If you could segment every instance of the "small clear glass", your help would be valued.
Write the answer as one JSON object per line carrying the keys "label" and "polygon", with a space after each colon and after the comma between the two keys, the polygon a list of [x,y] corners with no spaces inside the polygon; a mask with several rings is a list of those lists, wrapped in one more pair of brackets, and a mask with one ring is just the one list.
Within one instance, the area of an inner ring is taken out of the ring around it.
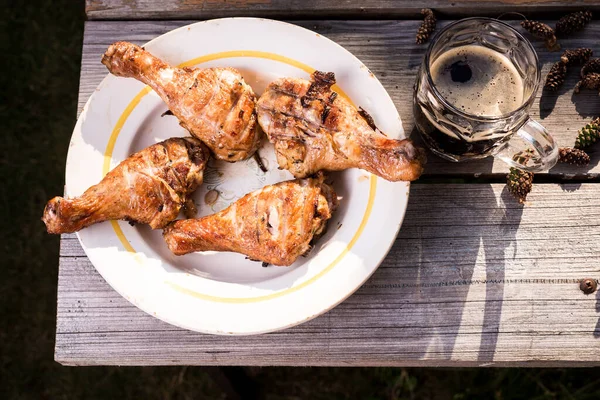
{"label": "small clear glass", "polygon": [[[530,118],[529,112],[541,81],[541,75],[538,57],[531,43],[512,27],[498,20],[487,18],[467,18],[449,25],[439,32],[430,44],[416,79],[414,91],[414,111],[416,126],[428,147],[436,154],[451,161],[460,161],[495,156],[512,166],[533,172],[547,170],[556,164],[558,156],[558,149],[552,137],[542,125]],[[431,74],[430,67],[436,59],[450,49],[467,45],[484,46],[507,57],[521,76],[524,85],[523,102],[517,109],[499,116],[481,116],[468,113],[455,107],[446,100],[436,88]]]}

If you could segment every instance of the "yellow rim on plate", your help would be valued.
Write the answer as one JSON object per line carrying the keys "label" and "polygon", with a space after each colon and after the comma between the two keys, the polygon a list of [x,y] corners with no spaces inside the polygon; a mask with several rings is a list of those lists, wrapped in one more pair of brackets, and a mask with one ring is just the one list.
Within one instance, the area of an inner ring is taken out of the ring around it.
{"label": "yellow rim on plate", "polygon": [[[181,292],[203,300],[224,303],[250,303],[263,301],[283,296],[299,290],[315,282],[335,267],[353,247],[361,235],[368,221],[372,208],[376,192],[377,176],[370,174],[370,188],[368,202],[362,219],[357,230],[342,252],[323,270],[308,280],[296,286],[277,292],[261,296],[246,298],[231,298],[207,295],[181,286],[172,282],[164,282],[174,289]],[[250,57],[267,59],[284,63],[293,66],[311,74],[315,71],[315,69],[294,59],[268,52],[248,50],[236,50],[224,52],[214,53],[198,57],[179,64],[179,67],[188,67],[219,59],[238,57]],[[147,85],[133,98],[119,118],[112,131],[105,150],[102,174],[106,175],[110,169],[110,164],[117,139],[124,125],[135,108],[147,94],[151,92],[151,88]],[[127,239],[117,221],[111,221],[114,232],[126,250],[132,253],[137,253]],[[338,85],[334,85],[333,89],[340,95],[352,103],[352,101]]]}

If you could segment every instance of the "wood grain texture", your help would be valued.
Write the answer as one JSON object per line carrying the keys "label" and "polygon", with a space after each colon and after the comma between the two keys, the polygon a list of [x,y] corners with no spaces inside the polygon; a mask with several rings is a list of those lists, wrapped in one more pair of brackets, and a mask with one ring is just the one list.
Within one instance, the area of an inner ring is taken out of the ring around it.
{"label": "wood grain texture", "polygon": [[[277,333],[250,337],[216,337],[178,329],[143,313],[111,289],[91,265],[74,235],[64,235],[61,240],[56,349],[55,360],[68,365],[155,365],[178,364],[205,365],[416,365],[427,366],[512,365],[600,365],[600,298],[597,294],[586,296],[577,288],[580,278],[600,278],[600,204],[600,184],[537,184],[529,197],[530,203],[523,208],[510,199],[503,185],[414,184],[401,234],[380,268],[362,288],[334,310],[306,324]],[[418,21],[298,21],[300,25],[326,35],[357,55],[381,80],[399,109],[406,132],[413,130],[411,86],[426,47],[413,44]],[[118,39],[142,43],[190,21],[87,22],[84,40],[79,110],[107,72],[98,60],[108,45]],[[562,146],[572,144],[578,128],[600,110],[600,101],[594,93],[583,93],[573,105],[569,89],[536,100],[532,116],[540,117]],[[426,174],[443,178],[485,176],[501,178],[506,171],[502,164],[486,160],[478,163],[452,164],[431,156]],[[598,178],[600,156],[594,153],[592,166],[587,170],[555,169],[545,176],[550,179]],[[564,47],[590,46],[600,53],[594,38],[600,33],[600,24],[595,23],[584,32],[562,42]],[[537,44],[545,73],[558,55],[546,52]],[[577,74],[571,74],[564,88],[573,87]]]}
{"label": "wood grain texture", "polygon": [[440,0],[350,0],[334,1],[312,0],[86,0],[86,12],[89,19],[123,19],[127,20],[144,19],[202,19],[237,16],[251,16],[281,18],[416,18],[423,7],[432,8],[442,17],[479,16],[497,16],[501,13],[509,11],[540,14],[563,12],[577,8],[600,9],[597,2],[590,0],[561,1],[553,0],[505,0],[501,1],[459,0],[450,1]]}
{"label": "wood grain texture", "polygon": [[600,295],[583,295],[577,286],[581,278],[600,278],[600,203],[600,184],[543,184],[535,186],[526,206],[520,206],[508,195],[503,185],[478,184],[474,185],[414,184],[404,224],[397,240],[383,264],[361,289],[332,311],[300,326],[272,334],[246,337],[222,337],[199,334],[174,327],[142,312],[111,289],[90,264],[74,235],[65,235],[61,243],[56,347],[55,359],[65,365],[155,365],[178,364],[207,365],[474,366],[518,366],[600,365]]}
{"label": "wood grain texture", "polygon": [[[354,54],[377,76],[389,93],[401,115],[405,131],[419,140],[414,128],[412,113],[412,86],[427,46],[414,44],[415,33],[419,25],[419,21],[296,21],[295,24],[311,29],[332,39]],[[106,69],[100,62],[100,58],[108,45],[120,39],[142,44],[158,36],[193,21],[92,21],[86,23],[83,50],[79,102],[79,111],[107,73]],[[532,117],[541,121],[553,135],[560,146],[572,146],[579,128],[596,116],[600,115],[600,98],[595,91],[585,91],[575,96],[571,91],[578,79],[578,72],[576,67],[569,75],[562,89],[555,93],[540,90],[532,109]],[[462,163],[450,163],[431,154],[424,174],[434,177],[479,177],[503,179],[508,169],[503,162],[491,159]],[[600,149],[591,154],[592,160],[590,166],[583,168],[560,164],[547,173],[539,174],[555,180],[600,178]],[[600,56],[600,45],[596,38],[600,37],[600,20],[593,23],[583,32],[561,41],[563,48],[590,47]],[[546,51],[541,43],[534,41],[542,64],[544,76],[560,55]],[[354,99],[357,104],[361,104],[361,99]]]}

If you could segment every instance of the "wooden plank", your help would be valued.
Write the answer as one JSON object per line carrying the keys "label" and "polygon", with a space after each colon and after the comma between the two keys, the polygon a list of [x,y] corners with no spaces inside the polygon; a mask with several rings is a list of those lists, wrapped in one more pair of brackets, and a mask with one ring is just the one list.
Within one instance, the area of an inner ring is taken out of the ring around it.
{"label": "wooden plank", "polygon": [[495,16],[508,11],[527,13],[544,14],[570,11],[576,8],[599,9],[598,3],[590,0],[568,1],[546,0],[509,0],[497,1],[463,0],[448,1],[442,0],[353,0],[331,1],[309,0],[86,0],[86,12],[89,19],[123,19],[127,20],[144,19],[203,19],[238,16],[246,16],[282,18],[414,18],[418,16],[421,9],[426,7],[435,9],[441,17],[472,16]]}
{"label": "wooden plank", "polygon": [[600,365],[600,349],[597,342],[600,335],[600,295],[584,295],[577,286],[581,278],[600,278],[600,203],[600,184],[539,184],[530,195],[530,203],[523,207],[510,199],[503,185],[493,184],[414,184],[411,193],[411,201],[399,236],[389,255],[371,279],[349,299],[323,316],[297,327],[271,334],[246,337],[222,337],[199,334],[174,327],[143,313],[109,287],[85,257],[74,235],[65,236],[61,250],[55,359],[65,365],[155,365],[178,364],[207,365],[474,366],[519,366]]}
{"label": "wooden plank", "polygon": [[[412,114],[412,87],[426,47],[414,44],[414,35],[419,25],[419,21],[296,21],[295,24],[311,29],[332,39],[356,55],[379,78],[398,108],[406,132],[411,132],[415,129]],[[86,22],[83,48],[79,103],[80,110],[99,83],[107,74],[106,68],[100,63],[100,58],[108,45],[117,40],[125,40],[140,44],[192,21],[141,21],[137,22],[103,21]],[[600,97],[593,91],[584,91],[574,97],[571,89],[577,81],[577,72],[569,73],[564,88],[555,93],[540,92],[532,108],[532,117],[541,121],[554,136],[560,146],[573,146],[578,129],[600,113]],[[451,163],[430,154],[425,175],[437,177],[488,177],[502,180],[508,169],[503,162],[489,159],[465,163]],[[543,174],[554,180],[600,178],[600,150],[592,155],[592,163],[586,168],[561,165]],[[600,37],[600,21],[595,21],[586,29],[585,34],[579,34],[561,42],[565,48],[592,47],[600,56],[600,48],[595,38]],[[544,76],[560,55],[543,50],[543,45],[535,42],[543,67]],[[359,105],[361,99],[354,99]]]}

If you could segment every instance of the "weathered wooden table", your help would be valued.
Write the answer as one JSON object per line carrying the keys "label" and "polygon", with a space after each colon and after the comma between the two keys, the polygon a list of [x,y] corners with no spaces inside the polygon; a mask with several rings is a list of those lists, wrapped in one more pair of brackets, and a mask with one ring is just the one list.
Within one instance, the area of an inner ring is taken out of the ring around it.
{"label": "weathered wooden table", "polygon": [[[350,298],[330,312],[301,326],[275,333],[248,337],[221,337],[200,334],[173,327],[140,311],[110,288],[91,265],[74,235],[63,235],[61,243],[55,359],[67,365],[154,365],[177,364],[210,365],[482,366],[518,366],[600,365],[600,296],[583,294],[578,283],[582,278],[600,278],[600,147],[588,168],[561,166],[536,176],[536,184],[525,206],[518,205],[505,190],[506,165],[492,160],[459,164],[448,163],[431,154],[425,175],[412,186],[409,207],[399,237],[387,258],[369,281]],[[441,18],[450,20],[469,15],[497,16],[506,11],[523,12],[533,19],[557,16],[587,2],[531,1],[483,2],[467,0],[444,1],[402,0],[286,1],[268,0],[87,0],[79,105],[79,110],[107,72],[98,60],[109,44],[120,39],[141,44],[172,29],[198,20],[229,16],[255,16],[287,19],[331,38],[361,59],[382,82],[396,104],[408,133],[414,128],[411,106],[413,80],[427,46],[413,43],[421,7],[433,7]],[[572,73],[558,94],[538,93],[532,116],[540,119],[562,146],[573,145],[578,128],[600,113],[600,98],[593,90],[571,96],[577,73]],[[583,31],[561,41],[564,48],[591,47],[600,56],[600,22],[594,22]],[[534,41],[546,73],[559,56]],[[600,5],[591,8],[600,13]]]}

